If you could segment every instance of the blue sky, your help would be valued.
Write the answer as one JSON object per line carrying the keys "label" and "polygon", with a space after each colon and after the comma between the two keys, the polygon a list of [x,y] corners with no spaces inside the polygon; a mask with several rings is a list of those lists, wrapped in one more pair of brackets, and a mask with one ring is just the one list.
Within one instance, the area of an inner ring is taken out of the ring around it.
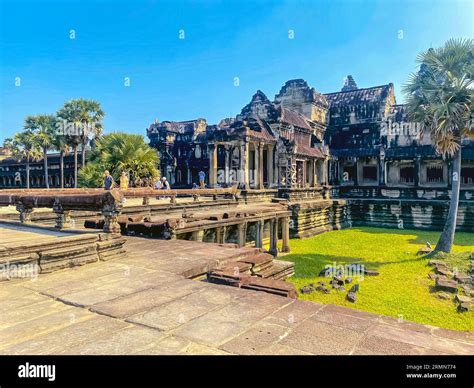
{"label": "blue sky", "polygon": [[[416,67],[415,59],[418,52],[432,46],[438,46],[451,37],[473,37],[473,2],[452,0],[406,1],[358,1],[354,0],[304,1],[179,1],[140,0],[132,1],[43,1],[0,0],[0,141],[22,128],[24,117],[29,114],[54,113],[67,100],[81,97],[100,101],[106,113],[104,125],[106,131],[123,131],[144,134],[147,126],[154,120],[184,120],[202,117],[212,124],[225,117],[235,116],[257,90],[261,88],[271,100],[287,79],[304,78],[319,91],[325,93],[339,90],[346,75],[352,74],[361,88],[394,82],[398,101],[402,103],[401,86]],[[20,78],[22,86],[15,86],[16,77]],[[294,30],[294,38],[289,40],[289,30]],[[235,77],[239,78],[240,86],[234,86]],[[75,39],[70,39],[71,30],[75,30]],[[125,86],[125,77],[130,79],[130,86]],[[180,30],[184,31],[184,39],[179,39]]]}

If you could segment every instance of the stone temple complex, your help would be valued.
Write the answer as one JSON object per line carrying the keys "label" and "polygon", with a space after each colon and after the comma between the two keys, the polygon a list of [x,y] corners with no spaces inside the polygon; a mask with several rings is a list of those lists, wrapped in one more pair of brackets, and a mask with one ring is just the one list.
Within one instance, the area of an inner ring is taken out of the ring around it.
{"label": "stone temple complex", "polygon": [[[398,226],[441,227],[444,222],[451,183],[451,162],[440,157],[431,143],[429,134],[420,132],[420,125],[409,121],[405,107],[397,104],[392,84],[359,89],[352,76],[348,76],[340,92],[321,94],[301,79],[287,81],[272,102],[260,89],[235,118],[225,118],[216,125],[208,125],[205,119],[176,122],[166,121],[153,123],[147,130],[150,143],[160,153],[162,173],[174,187],[189,187],[198,181],[198,171],[205,171],[207,187],[225,187],[234,185],[255,195],[255,190],[260,190],[260,195],[269,195],[282,198],[344,198],[350,200],[347,213],[353,222]],[[470,139],[463,139],[459,228],[472,230],[474,182],[474,142]]]}

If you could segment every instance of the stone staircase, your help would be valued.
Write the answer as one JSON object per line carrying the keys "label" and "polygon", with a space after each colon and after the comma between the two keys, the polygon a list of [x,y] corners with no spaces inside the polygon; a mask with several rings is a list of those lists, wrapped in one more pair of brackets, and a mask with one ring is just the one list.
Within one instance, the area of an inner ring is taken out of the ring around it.
{"label": "stone staircase", "polygon": [[294,274],[294,263],[280,260],[274,260],[273,256],[267,253],[256,251],[253,255],[251,254],[225,263],[208,273],[207,280],[212,283],[221,284],[247,289],[264,292],[297,299],[297,292],[293,285],[283,281]]}

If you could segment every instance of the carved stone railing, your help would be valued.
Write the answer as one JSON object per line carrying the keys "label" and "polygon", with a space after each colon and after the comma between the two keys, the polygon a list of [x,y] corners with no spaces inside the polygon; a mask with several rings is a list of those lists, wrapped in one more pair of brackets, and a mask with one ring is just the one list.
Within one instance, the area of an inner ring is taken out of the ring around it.
{"label": "carved stone railing", "polygon": [[237,200],[238,192],[236,188],[183,190],[160,190],[136,188],[125,190],[116,189],[108,191],[101,189],[60,189],[4,190],[0,191],[0,206],[15,206],[20,215],[20,223],[26,223],[31,222],[31,214],[35,208],[51,208],[56,215],[56,228],[63,229],[72,227],[71,211],[94,211],[101,212],[104,217],[104,232],[111,233],[120,232],[120,226],[118,222],[118,218],[123,208],[124,198],[135,198],[166,197],[170,198],[172,203],[176,203],[176,198],[180,196],[191,196],[196,200],[201,196],[213,196],[214,200],[219,196],[231,197]]}

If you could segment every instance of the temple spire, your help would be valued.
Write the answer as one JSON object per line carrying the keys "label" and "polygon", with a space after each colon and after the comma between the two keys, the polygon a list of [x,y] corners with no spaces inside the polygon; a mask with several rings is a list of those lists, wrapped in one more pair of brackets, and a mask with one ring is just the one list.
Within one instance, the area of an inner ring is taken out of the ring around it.
{"label": "temple spire", "polygon": [[348,75],[345,80],[344,83],[344,84],[341,90],[342,92],[349,91],[357,90],[358,88],[358,87],[355,81],[352,76],[353,75]]}

